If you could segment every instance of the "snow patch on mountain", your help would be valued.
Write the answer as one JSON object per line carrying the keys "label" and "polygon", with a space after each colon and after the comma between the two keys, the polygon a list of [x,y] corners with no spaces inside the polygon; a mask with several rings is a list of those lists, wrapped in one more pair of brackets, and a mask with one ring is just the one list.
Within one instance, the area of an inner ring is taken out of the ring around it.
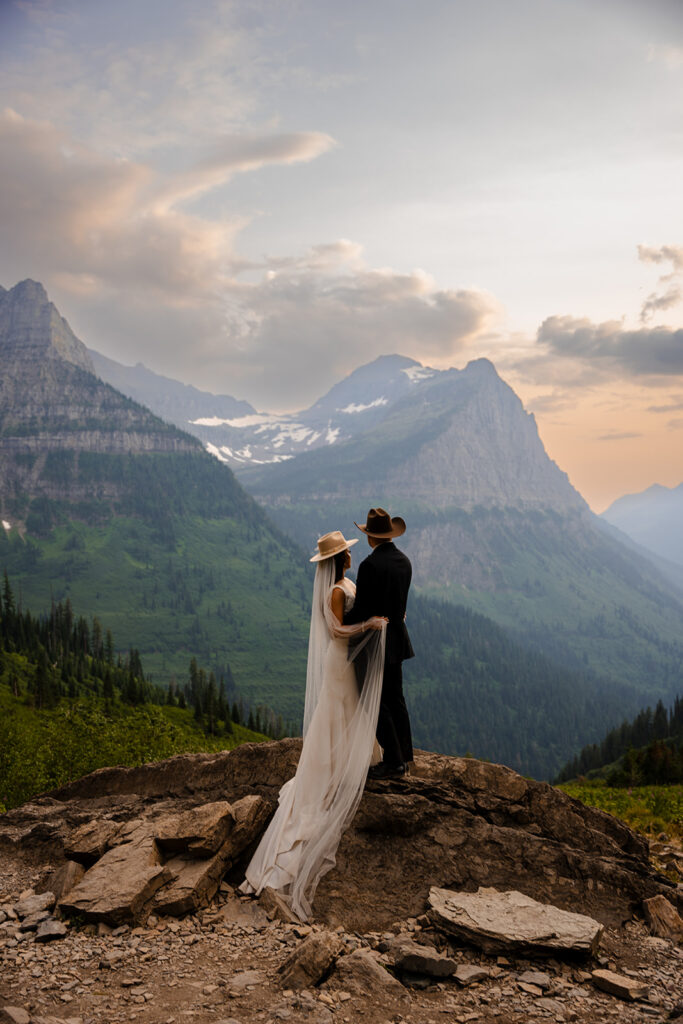
{"label": "snow patch on mountain", "polygon": [[382,396],[367,404],[355,403],[351,403],[345,407],[337,410],[339,412],[343,414],[351,414],[363,412],[369,409],[387,405],[389,400]]}
{"label": "snow patch on mountain", "polygon": [[259,427],[263,430],[265,427],[278,425],[281,421],[279,418],[271,414],[253,414],[231,419],[227,419],[216,417],[205,417],[189,421],[191,425],[213,427],[224,426],[228,426],[239,429],[244,428]]}
{"label": "snow patch on mountain", "polygon": [[11,524],[7,521],[3,519],[2,521],[2,525],[5,530],[8,531],[11,529]]}
{"label": "snow patch on mountain", "polygon": [[405,374],[412,383],[417,383],[427,379],[435,375],[436,371],[427,367],[419,366],[409,366],[401,369],[401,372]]}

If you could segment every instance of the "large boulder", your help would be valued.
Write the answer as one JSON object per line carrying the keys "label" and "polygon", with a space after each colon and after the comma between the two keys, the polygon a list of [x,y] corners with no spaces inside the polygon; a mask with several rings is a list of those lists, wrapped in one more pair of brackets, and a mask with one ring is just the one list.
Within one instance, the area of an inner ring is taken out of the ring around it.
{"label": "large boulder", "polygon": [[[431,887],[473,892],[481,886],[517,891],[540,902],[590,916],[603,924],[617,924],[629,918],[647,899],[662,893],[679,910],[683,908],[683,895],[649,864],[647,842],[618,820],[598,810],[589,808],[549,785],[524,778],[507,768],[470,759],[417,752],[414,772],[405,779],[369,783],[353,823],[341,838],[335,868],[322,878],[314,903],[316,918],[327,925],[357,931],[383,929],[397,920],[423,914]],[[102,769],[0,817],[0,844],[62,855],[76,829],[90,821],[111,820],[118,830],[108,843],[124,845],[154,837],[154,823],[204,804],[230,803],[234,815],[239,801],[249,796],[258,821],[242,828],[237,816],[226,841],[246,838],[239,854],[235,852],[227,878],[236,884],[282,785],[295,773],[301,741],[289,738],[278,742],[243,745],[230,752],[184,755],[141,767]]]}

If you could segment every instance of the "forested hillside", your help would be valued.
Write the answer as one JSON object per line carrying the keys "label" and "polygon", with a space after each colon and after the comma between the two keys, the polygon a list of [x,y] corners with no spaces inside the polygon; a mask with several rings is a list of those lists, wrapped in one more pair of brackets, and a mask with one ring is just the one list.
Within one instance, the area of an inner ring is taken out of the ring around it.
{"label": "forested hillside", "polygon": [[584,746],[580,753],[567,763],[558,776],[558,781],[562,782],[586,775],[605,777],[610,785],[639,785],[676,783],[683,782],[683,698],[677,697],[668,711],[660,700],[654,710],[649,707],[640,712],[632,721],[626,721],[605,735],[601,742]]}
{"label": "forested hillside", "polygon": [[161,686],[146,679],[138,650],[132,649],[124,656],[116,654],[113,634],[97,620],[74,616],[70,602],[53,604],[49,614],[38,618],[19,607],[6,574],[0,591],[0,810],[19,804],[35,794],[101,767],[116,764],[137,764],[188,751],[230,749],[244,741],[284,735],[284,722],[266,707],[246,708],[231,684],[202,670],[193,658],[186,678]]}
{"label": "forested hillside", "polygon": [[539,652],[525,649],[488,618],[463,607],[417,595],[409,603],[408,625],[417,657],[404,665],[405,689],[417,745],[452,754],[467,754],[499,762],[538,778],[551,778],[565,758],[589,737],[596,740],[604,733],[605,723],[616,722],[626,709],[637,709],[637,697],[634,688],[599,679],[588,671],[564,669]]}

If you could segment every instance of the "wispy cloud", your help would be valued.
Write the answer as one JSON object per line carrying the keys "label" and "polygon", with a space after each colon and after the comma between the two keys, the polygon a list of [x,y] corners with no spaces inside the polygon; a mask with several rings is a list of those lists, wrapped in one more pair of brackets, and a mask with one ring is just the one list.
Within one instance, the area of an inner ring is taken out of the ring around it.
{"label": "wispy cloud", "polygon": [[662,275],[659,279],[657,290],[649,295],[642,306],[640,318],[643,323],[649,322],[655,314],[671,308],[679,304],[683,295],[682,289],[683,279],[683,247],[669,245],[665,245],[658,248],[642,245],[638,247],[639,259],[644,262],[658,264],[672,264],[670,273]]}
{"label": "wispy cloud", "polygon": [[643,433],[633,432],[616,432],[616,431],[597,436],[597,440],[604,442],[629,440],[638,438],[643,436]]}

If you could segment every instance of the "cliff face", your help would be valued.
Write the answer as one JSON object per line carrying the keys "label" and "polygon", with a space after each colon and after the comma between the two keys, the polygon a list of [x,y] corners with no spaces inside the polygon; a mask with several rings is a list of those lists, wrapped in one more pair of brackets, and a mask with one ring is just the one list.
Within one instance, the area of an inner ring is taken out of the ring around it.
{"label": "cliff face", "polygon": [[[0,294],[0,471],[3,483],[0,493],[0,508],[15,517],[28,502],[38,496],[56,500],[77,500],[89,496],[89,485],[78,486],[78,453],[149,453],[198,452],[198,444],[98,379],[88,352],[48,298],[43,286],[29,279]],[[67,478],[55,470],[55,453],[72,453],[71,465],[76,471]]]}

